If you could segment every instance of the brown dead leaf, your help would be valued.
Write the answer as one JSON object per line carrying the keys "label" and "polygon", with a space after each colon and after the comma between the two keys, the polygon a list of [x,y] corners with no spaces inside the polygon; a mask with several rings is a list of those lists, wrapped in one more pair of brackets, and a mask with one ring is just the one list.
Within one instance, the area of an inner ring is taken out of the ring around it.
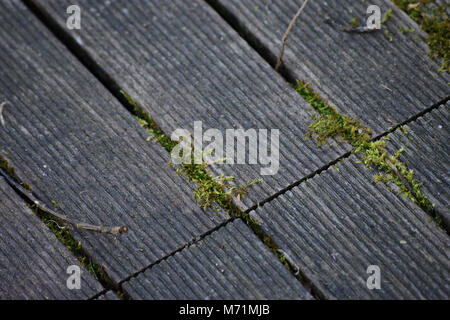
{"label": "brown dead leaf", "polygon": [[414,9],[420,6],[422,4],[419,2],[411,4],[410,3],[407,7],[407,11],[413,10]]}

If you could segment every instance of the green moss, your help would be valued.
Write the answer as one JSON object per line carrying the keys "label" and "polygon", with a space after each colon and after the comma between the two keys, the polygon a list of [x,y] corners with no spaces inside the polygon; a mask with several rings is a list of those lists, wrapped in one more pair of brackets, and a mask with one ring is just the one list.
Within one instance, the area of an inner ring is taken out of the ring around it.
{"label": "green moss", "polygon": [[426,41],[430,49],[430,55],[434,58],[442,58],[442,65],[439,71],[444,72],[450,72],[450,21],[447,13],[448,5],[444,5],[438,6],[435,0],[421,0],[420,2],[416,0],[392,0],[397,6],[408,14],[428,35]]}
{"label": "green moss", "polygon": [[[99,264],[92,260],[83,248],[82,243],[74,238],[67,227],[63,227],[56,222],[53,217],[38,208],[34,205],[28,205],[35,213],[53,233],[56,237],[79,261],[84,268],[89,272],[99,281],[100,281],[105,288],[113,288],[114,284],[105,271]],[[54,205],[58,208],[60,206]]]}
{"label": "green moss", "polygon": [[[374,142],[372,138],[372,130],[365,127],[355,119],[341,115],[323,99],[311,89],[311,87],[305,82],[297,81],[296,89],[304,99],[306,99],[319,114],[313,117],[313,121],[309,128],[308,136],[312,136],[316,138],[318,145],[322,145],[330,138],[339,138],[348,143],[352,146],[352,153],[360,155],[360,162],[370,169],[375,166],[380,173],[374,176],[375,181],[384,183],[391,189],[389,185],[393,184],[397,186],[399,193],[410,199],[423,209],[433,215],[433,211],[434,207],[421,190],[422,184],[416,181],[413,170],[408,170],[407,165],[398,159],[403,149],[398,150],[395,155],[389,155],[386,149],[386,138]],[[392,164],[403,177],[407,184],[406,186],[388,163],[388,161]],[[401,127],[402,131],[406,129]]]}
{"label": "green moss", "polygon": [[184,175],[188,181],[196,184],[196,187],[194,191],[194,198],[199,205],[203,210],[210,209],[217,211],[223,209],[232,216],[236,216],[237,211],[230,205],[235,197],[239,202],[244,195],[248,193],[248,188],[254,184],[259,183],[258,179],[249,182],[245,185],[234,186],[232,183],[235,177],[220,175],[215,177],[211,176],[207,169],[208,165],[204,163],[202,164],[182,164],[177,169],[177,173],[180,175]]}
{"label": "green moss", "polygon": [[414,29],[412,28],[407,28],[399,26],[401,27],[398,28],[401,33],[403,34],[410,33],[414,32]]}
{"label": "green moss", "polygon": [[[113,283],[101,266],[94,262],[87,254],[82,247],[81,242],[75,240],[68,229],[58,224],[52,216],[38,208],[33,204],[29,204],[29,206],[35,213],[53,233],[56,237],[80,262],[83,267],[84,267],[107,288],[112,288]],[[29,191],[31,191],[31,187],[21,182],[15,174],[13,167],[9,165],[7,160],[0,156],[0,168],[4,170],[13,180]],[[51,201],[57,210],[59,209],[59,205],[54,201]]]}
{"label": "green moss", "polygon": [[255,184],[260,182],[259,178],[249,182],[245,185],[234,186],[232,183],[235,177],[222,175],[214,177],[210,175],[207,169],[209,165],[207,163],[197,164],[192,163],[190,164],[181,164],[177,169],[177,173],[186,177],[189,182],[194,182],[197,186],[194,192],[194,199],[198,202],[202,209],[210,208],[216,211],[227,206],[228,202],[232,201],[233,198],[237,198],[239,202],[244,195],[248,193],[248,188]]}
{"label": "green moss", "polygon": [[[255,234],[277,257],[288,269],[292,271],[292,269],[283,256],[278,252],[279,246],[272,240],[272,236],[265,233],[258,222],[247,213],[242,211],[234,204],[233,199],[236,198],[239,202],[243,196],[248,193],[248,189],[255,184],[260,183],[259,178],[248,182],[244,185],[235,186],[232,182],[234,177],[222,175],[212,177],[209,172],[207,163],[198,164],[192,163],[176,165],[176,171],[179,175],[183,175],[189,182],[193,182],[196,186],[194,193],[194,198],[203,210],[210,209],[217,211],[224,210],[229,216],[242,219],[252,230]],[[124,90],[120,92],[133,109],[133,113],[141,126],[147,130],[169,152],[177,145],[178,141],[173,141],[167,136],[163,132],[151,118]],[[172,162],[168,164],[175,166]],[[300,275],[296,276],[301,279]]]}
{"label": "green moss", "polygon": [[315,93],[306,82],[297,81],[296,89],[299,94],[317,111],[318,116],[313,116],[313,123],[309,126],[310,130],[307,135],[310,136],[314,136],[317,141],[319,146],[325,143],[329,138],[338,137],[349,143],[354,147],[357,147],[371,140],[372,131],[366,128],[356,120],[338,113],[333,106],[330,105],[316,93]]}
{"label": "green moss", "polygon": [[382,19],[381,20],[381,24],[385,24],[385,23],[390,20],[393,15],[393,11],[390,7],[390,9],[386,11],[383,15]]}
{"label": "green moss", "polygon": [[[239,210],[233,203],[233,198],[240,200],[244,195],[248,193],[248,188],[260,182],[258,178],[243,185],[236,186],[232,184],[234,177],[221,175],[214,177],[209,174],[207,163],[197,164],[193,163],[194,156],[192,158],[192,163],[177,165],[176,170],[179,175],[184,175],[188,181],[197,184],[194,193],[194,198],[203,210],[210,208],[216,211],[223,209],[231,216],[242,218],[250,226],[254,226],[259,225],[249,215]],[[133,109],[132,111],[141,126],[145,129],[169,152],[177,145],[178,141],[172,141],[159,127],[153,120],[124,90],[119,91]]]}
{"label": "green moss", "polygon": [[[390,9],[384,13],[382,18],[381,20],[381,24],[383,25],[389,21],[393,15],[393,11],[394,10]],[[387,28],[385,27],[383,27],[383,33],[386,38],[390,41],[392,42],[393,40],[393,38],[391,34]]]}
{"label": "green moss", "polygon": [[[398,159],[400,155],[404,150],[399,148],[395,155],[388,155],[386,151],[386,145],[384,140],[380,140],[372,143],[374,146],[363,152],[361,160],[366,166],[370,168],[372,164],[374,165],[383,172],[374,176],[375,182],[382,182],[389,186],[392,183],[398,187],[399,193],[412,200],[422,208],[429,212],[433,211],[434,207],[420,189],[422,184],[416,181],[413,170],[408,169],[406,164]],[[387,158],[392,163],[401,175],[405,178],[407,185],[404,184],[398,176],[393,171],[387,162]]]}
{"label": "green moss", "polygon": [[141,126],[147,130],[166,150],[170,152],[177,143],[173,141],[167,136],[164,133],[160,128],[148,114],[136,103],[134,99],[123,90],[120,90],[120,92],[127,102],[129,106],[133,109],[130,110],[137,120]]}
{"label": "green moss", "polygon": [[407,129],[403,126],[400,126],[399,128],[403,134],[407,135],[408,133]]}
{"label": "green moss", "polygon": [[56,210],[60,210],[60,206],[59,205],[56,201],[52,200],[51,201],[51,202],[54,206]]}
{"label": "green moss", "polygon": [[360,19],[356,17],[355,17],[350,20],[349,21],[349,27],[354,28],[358,27],[360,23]]}

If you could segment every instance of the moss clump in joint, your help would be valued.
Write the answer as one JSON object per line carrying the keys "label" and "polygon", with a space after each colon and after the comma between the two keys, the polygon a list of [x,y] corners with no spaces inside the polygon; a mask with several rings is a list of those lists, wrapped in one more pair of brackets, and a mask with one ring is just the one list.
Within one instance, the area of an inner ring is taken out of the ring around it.
{"label": "moss clump in joint", "polygon": [[319,116],[313,116],[313,122],[310,126],[310,130],[307,135],[309,137],[313,135],[317,140],[319,145],[325,144],[329,138],[338,137],[351,144],[353,148],[359,147],[371,141],[372,130],[364,127],[363,125],[356,120],[338,113],[333,106],[330,105],[316,93],[315,93],[306,82],[297,81],[296,89],[299,94],[318,112]]}
{"label": "moss clump in joint", "polygon": [[[201,164],[195,164],[193,159],[190,163],[178,165],[176,170],[179,175],[184,175],[189,181],[197,184],[197,187],[194,192],[194,198],[204,210],[208,208],[218,211],[234,198],[240,201],[244,195],[248,193],[248,189],[255,184],[260,183],[260,179],[256,179],[248,182],[244,185],[236,186],[232,184],[234,177],[222,174],[212,178],[207,169],[211,165],[205,162]],[[216,162],[221,162],[225,160],[222,159]],[[171,162],[170,165],[174,166]]]}
{"label": "moss clump in joint", "polygon": [[[261,181],[257,179],[248,182],[244,185],[235,186],[231,183],[235,177],[220,175],[213,178],[207,170],[209,164],[205,163],[199,164],[195,164],[193,159],[196,157],[191,157],[191,163],[181,164],[176,168],[177,173],[186,177],[189,182],[194,182],[197,186],[194,192],[194,198],[204,210],[208,208],[218,211],[222,208],[231,216],[243,218],[249,226],[258,224],[247,214],[242,212],[233,205],[232,201],[234,197],[240,201],[243,196],[248,193],[248,188]],[[173,141],[166,135],[146,112],[122,89],[120,93],[132,107],[132,111],[141,126],[145,129],[170,153],[179,142]]]}
{"label": "moss clump in joint", "polygon": [[386,149],[386,137],[374,142],[372,138],[372,130],[364,127],[361,123],[354,119],[344,116],[340,114],[322,98],[312,90],[310,86],[305,82],[297,81],[296,89],[299,94],[310,103],[313,108],[318,112],[319,116],[313,116],[313,122],[309,127],[308,136],[315,136],[319,146],[326,143],[327,139],[335,137],[341,138],[352,146],[352,152],[356,154],[361,154],[361,162],[371,170],[373,165],[381,172],[374,176],[375,181],[385,183],[388,187],[392,183],[398,187],[399,193],[410,199],[433,217],[437,225],[440,225],[440,221],[439,216],[434,213],[434,206],[421,191],[422,184],[416,181],[413,170],[409,170],[406,164],[399,160],[399,156],[404,149],[400,149],[395,155],[389,155]]}
{"label": "moss clump in joint", "polygon": [[441,72],[450,72],[450,20],[447,13],[448,5],[444,4],[440,6],[437,4],[435,0],[421,0],[420,2],[416,0],[392,0],[399,8],[407,13],[428,35],[426,41],[429,47],[431,57],[436,58],[442,58],[442,64],[439,70]]}
{"label": "moss clump in joint", "polygon": [[[307,282],[299,269],[292,264],[277,244],[272,238],[272,235],[268,235],[261,227],[259,222],[248,213],[242,211],[234,204],[233,199],[235,197],[240,201],[242,196],[248,192],[248,188],[255,184],[260,183],[259,178],[237,187],[231,184],[233,177],[221,175],[214,178],[210,175],[207,169],[209,165],[207,163],[197,164],[192,162],[195,157],[191,157],[192,163],[178,165],[176,169],[179,175],[184,175],[189,182],[194,182],[197,186],[194,192],[195,198],[203,210],[210,208],[216,211],[223,209],[229,216],[242,219],[250,228],[254,233],[273,253],[284,266],[294,274],[302,283],[307,284]],[[140,125],[156,138],[169,153],[179,143],[170,139],[129,95],[125,91],[121,90],[122,96],[133,109],[132,113],[135,115]]]}

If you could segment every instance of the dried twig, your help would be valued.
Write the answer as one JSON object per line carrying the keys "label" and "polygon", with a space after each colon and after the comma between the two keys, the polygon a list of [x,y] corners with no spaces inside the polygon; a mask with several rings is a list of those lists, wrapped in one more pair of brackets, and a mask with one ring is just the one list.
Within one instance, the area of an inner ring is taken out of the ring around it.
{"label": "dried twig", "polygon": [[294,273],[294,275],[298,275],[300,271],[300,269],[298,263],[287,253],[283,250],[281,249],[277,249],[277,252],[284,256],[285,259],[288,264],[292,269]]}
{"label": "dried twig", "polygon": [[105,234],[109,234],[118,235],[126,233],[129,229],[125,226],[121,226],[109,227],[97,226],[84,223],[77,222],[70,219],[65,216],[58,213],[52,210],[47,207],[40,201],[30,192],[28,191],[8,175],[4,170],[0,168],[0,174],[7,180],[10,185],[24,197],[31,202],[37,207],[44,212],[50,215],[56,220],[66,224],[69,224],[78,229],[86,230]]}
{"label": "dried twig", "polygon": [[393,92],[393,90],[386,86],[387,85],[381,84],[380,85],[381,87],[391,92]]}
{"label": "dried twig", "polygon": [[56,225],[59,229],[64,230],[68,228],[66,227],[60,226],[57,221],[53,220],[48,220],[48,222],[53,222],[55,225],[56,223]]}
{"label": "dried twig", "polygon": [[0,122],[4,127],[5,125],[5,123],[3,115],[4,106],[7,104],[7,101],[0,103]]}
{"label": "dried twig", "polygon": [[288,36],[296,21],[298,19],[309,0],[305,0],[304,2],[294,17],[291,21],[283,36],[282,41],[282,45],[279,57],[274,70],[278,70],[282,62],[282,61],[284,54],[286,43]]}

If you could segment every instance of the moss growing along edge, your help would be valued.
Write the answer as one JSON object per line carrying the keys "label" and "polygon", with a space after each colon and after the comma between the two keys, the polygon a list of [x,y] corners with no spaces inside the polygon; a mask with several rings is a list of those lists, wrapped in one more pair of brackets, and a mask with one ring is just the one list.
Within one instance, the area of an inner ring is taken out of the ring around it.
{"label": "moss growing along edge", "polygon": [[319,116],[313,116],[313,122],[310,126],[310,131],[308,132],[308,136],[314,136],[316,139],[319,145],[325,144],[328,138],[339,137],[351,144],[353,148],[362,147],[360,146],[369,147],[367,144],[371,142],[372,130],[364,127],[363,125],[356,120],[338,113],[333,106],[330,105],[316,93],[312,89],[306,82],[297,81],[296,90],[317,112]]}
{"label": "moss growing along edge", "polygon": [[[292,268],[286,260],[282,253],[279,252],[280,247],[272,240],[272,236],[265,233],[262,229],[260,223],[246,212],[241,211],[233,202],[233,198],[241,199],[248,191],[249,187],[260,182],[258,178],[254,180],[246,183],[246,185],[235,186],[230,183],[235,177],[221,175],[216,177],[212,177],[207,169],[210,164],[204,163],[201,164],[190,163],[186,164],[176,165],[176,169],[177,174],[185,176],[188,181],[196,184],[196,188],[194,191],[194,197],[200,207],[204,210],[209,208],[215,211],[223,210],[231,217],[242,219],[252,230],[255,234],[277,257],[291,272]],[[119,91],[133,110],[131,110],[142,127],[148,132],[170,153],[178,142],[172,140],[166,135],[146,112],[123,90]],[[297,277],[302,281],[300,273]],[[170,162],[169,165],[174,166],[174,164]]]}
{"label": "moss growing along edge", "polygon": [[[231,216],[239,216],[245,220],[247,224],[252,225],[256,223],[251,217],[237,209],[232,203],[233,198],[241,199],[248,191],[249,187],[260,182],[259,179],[247,182],[246,185],[235,186],[231,184],[235,177],[221,175],[214,177],[211,176],[207,169],[209,165],[207,163],[197,164],[193,163],[193,157],[191,157],[192,163],[177,165],[176,170],[179,175],[184,175],[188,181],[196,183],[196,188],[194,191],[194,198],[203,210],[210,208],[216,211],[223,209]],[[133,108],[132,112],[135,116],[141,126],[148,132],[170,153],[179,142],[173,141],[165,134],[148,114],[135,102],[133,98],[123,90],[119,91],[127,101],[129,105]]]}
{"label": "moss growing along edge", "polygon": [[[27,205],[36,215],[52,232],[56,237],[78,260],[83,267],[90,273],[106,288],[113,289],[115,286],[113,282],[101,265],[100,265],[93,260],[82,247],[82,243],[74,238],[69,229],[58,224],[51,215],[37,207],[35,204],[27,202]],[[13,168],[6,159],[0,156],[0,168],[13,180],[24,188],[31,192],[31,188],[29,185],[22,183],[15,173]],[[59,210],[59,206],[54,200],[52,202],[56,210]]]}
{"label": "moss growing along edge", "polygon": [[426,41],[429,47],[431,57],[436,58],[442,58],[442,65],[439,70],[441,72],[450,72],[450,20],[447,13],[448,5],[438,5],[435,0],[392,0],[399,8],[407,13],[428,35]]}
{"label": "moss growing along edge", "polygon": [[66,248],[74,255],[86,270],[107,289],[115,289],[115,285],[114,283],[101,265],[94,261],[87,253],[82,246],[82,243],[74,238],[70,231],[67,227],[60,226],[54,219],[45,212],[41,210],[34,205],[28,205],[35,213],[53,233],[59,241],[63,243]]}
{"label": "moss growing along edge", "polygon": [[434,206],[421,190],[422,184],[415,179],[413,170],[407,168],[406,164],[398,159],[403,149],[398,150],[395,155],[389,155],[386,148],[386,137],[376,141],[372,140],[372,129],[364,127],[361,123],[356,120],[338,113],[333,106],[330,105],[316,93],[312,89],[307,83],[301,81],[297,81],[296,90],[318,112],[318,116],[313,116],[313,121],[310,125],[308,135],[316,138],[318,145],[325,144],[328,138],[338,137],[351,145],[353,153],[360,155],[360,162],[370,169],[374,166],[380,171],[374,177],[375,182],[383,182],[391,190],[389,186],[391,183],[395,184],[398,188],[399,193],[410,199],[420,207],[431,215],[435,217],[436,225],[441,225],[439,216],[434,214]]}

